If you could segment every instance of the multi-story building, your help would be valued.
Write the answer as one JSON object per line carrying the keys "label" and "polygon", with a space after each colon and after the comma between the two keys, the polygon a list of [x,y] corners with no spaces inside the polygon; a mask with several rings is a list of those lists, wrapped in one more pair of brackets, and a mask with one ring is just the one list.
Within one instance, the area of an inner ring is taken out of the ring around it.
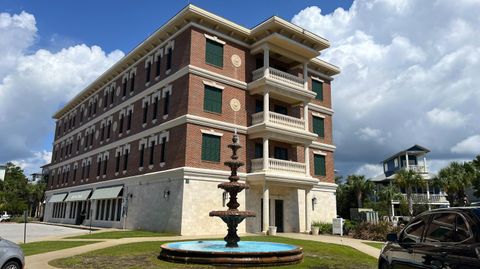
{"label": "multi-story building", "polygon": [[[448,207],[449,203],[446,199],[446,194],[440,188],[433,185],[432,181],[435,177],[435,175],[429,172],[426,155],[431,151],[419,145],[415,145],[407,149],[399,152],[381,162],[384,172],[381,174],[369,180],[375,183],[375,184],[384,185],[392,184],[393,181],[397,172],[401,170],[412,170],[421,175],[425,182],[425,186],[414,186],[412,192],[412,199],[414,204],[419,204],[426,205],[429,209],[439,207]],[[392,201],[391,215],[399,215],[400,200],[396,199]],[[406,199],[406,190],[402,188],[399,190]]]}
{"label": "multi-story building", "polygon": [[332,130],[331,82],[340,69],[316,57],[330,45],[327,40],[277,17],[272,17],[251,29],[246,28],[192,5],[188,5],[159,29],[77,95],[53,116],[56,122],[52,161],[48,166],[49,176],[45,217],[46,221],[109,227],[156,230],[188,234],[220,233],[226,229],[220,219],[209,217],[209,211],[221,209],[228,197],[216,185],[226,180],[230,170],[222,164],[232,153],[227,147],[236,131],[243,147],[239,152],[240,159],[247,164],[240,169],[240,177],[250,185],[250,189],[240,194],[241,209],[257,211],[257,217],[248,220],[239,227],[240,232],[262,232],[275,225],[279,231],[308,232],[312,221],[330,221],[336,216]]}

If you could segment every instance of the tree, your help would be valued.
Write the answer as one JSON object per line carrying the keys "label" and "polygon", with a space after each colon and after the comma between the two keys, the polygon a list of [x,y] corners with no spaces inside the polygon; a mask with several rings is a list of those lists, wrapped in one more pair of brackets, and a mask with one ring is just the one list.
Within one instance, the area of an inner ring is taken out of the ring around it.
{"label": "tree", "polygon": [[410,215],[413,215],[413,206],[412,191],[413,187],[418,187],[423,186],[425,185],[425,181],[421,175],[412,170],[399,170],[395,175],[393,183],[399,188],[403,188],[407,191],[406,192],[408,207]]}
{"label": "tree", "polygon": [[403,197],[400,192],[397,186],[396,186],[392,184],[387,184],[389,185],[383,186],[379,189],[379,196],[380,200],[386,202],[388,206],[390,213],[391,216],[393,216],[395,212],[392,212],[392,200],[399,200],[399,201],[403,199]]}
{"label": "tree", "polygon": [[475,159],[471,162],[472,167],[474,170],[474,175],[471,182],[474,189],[475,190],[474,195],[478,197],[480,197],[480,155],[477,155]]}
{"label": "tree", "polygon": [[475,176],[475,172],[474,168],[471,163],[467,163],[451,162],[447,167],[443,168],[439,171],[438,176],[434,180],[434,184],[439,187],[443,189],[447,195],[447,199],[451,206],[464,206],[466,202],[466,198],[465,189],[471,186],[472,180],[473,182]]}
{"label": "tree", "polygon": [[347,177],[347,183],[348,187],[352,190],[355,195],[357,201],[357,205],[358,209],[363,207],[363,202],[367,195],[371,193],[373,191],[374,187],[374,186],[373,182],[369,181],[366,180],[365,176],[361,175],[351,175]]}
{"label": "tree", "polygon": [[6,169],[5,178],[0,190],[0,211],[6,211],[13,214],[20,214],[28,208],[28,200],[29,196],[28,187],[28,180],[25,176],[22,169],[10,162],[6,164]]}

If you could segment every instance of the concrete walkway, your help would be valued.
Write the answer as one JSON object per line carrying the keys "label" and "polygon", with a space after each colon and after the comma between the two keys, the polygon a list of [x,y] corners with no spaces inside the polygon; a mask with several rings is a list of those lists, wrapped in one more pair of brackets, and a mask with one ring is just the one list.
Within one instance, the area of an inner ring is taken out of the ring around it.
{"label": "concrete walkway", "polygon": [[[53,260],[69,257],[82,254],[96,250],[123,244],[140,242],[157,241],[167,241],[188,240],[192,240],[208,238],[223,238],[224,235],[213,236],[209,235],[202,236],[178,236],[156,237],[144,237],[115,239],[72,239],[52,238],[49,240],[59,240],[72,241],[76,240],[81,241],[86,241],[90,240],[95,241],[103,241],[97,243],[66,249],[29,256],[26,257],[26,269],[55,269],[56,267],[51,266],[47,263]],[[312,235],[293,233],[280,233],[278,236],[295,239],[315,241],[344,245],[352,247],[375,258],[378,258],[380,250],[365,244],[361,242],[374,242],[372,241],[368,241],[336,236]]]}

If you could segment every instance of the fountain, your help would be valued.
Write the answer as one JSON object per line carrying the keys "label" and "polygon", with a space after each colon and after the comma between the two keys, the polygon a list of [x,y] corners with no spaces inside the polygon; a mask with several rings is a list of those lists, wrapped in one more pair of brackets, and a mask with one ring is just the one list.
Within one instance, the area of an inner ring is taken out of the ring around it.
{"label": "fountain", "polygon": [[[303,258],[303,252],[302,248],[296,246],[285,244],[268,242],[248,241],[240,242],[240,238],[237,234],[237,230],[238,224],[248,217],[255,217],[255,213],[251,211],[242,211],[238,210],[240,205],[237,200],[238,193],[245,189],[249,188],[248,184],[239,182],[239,177],[237,173],[238,168],[245,165],[238,160],[237,152],[241,147],[236,129],[232,139],[233,143],[228,145],[232,152],[231,160],[223,163],[230,168],[231,172],[228,182],[221,183],[217,186],[229,193],[228,210],[220,211],[211,211],[208,216],[219,217],[227,224],[228,232],[223,241],[216,240],[202,241],[190,241],[169,243],[161,245],[161,252],[159,258],[166,261],[193,264],[207,264],[227,266],[273,266],[295,264],[300,262]],[[235,112],[239,110],[239,102],[231,105]]]}

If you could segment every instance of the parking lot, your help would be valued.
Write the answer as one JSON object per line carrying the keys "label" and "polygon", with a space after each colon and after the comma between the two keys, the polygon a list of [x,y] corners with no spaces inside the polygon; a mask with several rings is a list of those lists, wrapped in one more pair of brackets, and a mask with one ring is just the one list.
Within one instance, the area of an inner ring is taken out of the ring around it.
{"label": "parking lot", "polygon": [[[84,234],[88,233],[90,231],[86,230],[65,227],[50,225],[35,223],[27,223],[26,236],[26,242],[30,242],[42,240],[50,238],[70,236]],[[22,242],[23,244],[24,234],[24,224],[20,223],[0,223],[0,237],[10,240],[17,243]]]}

